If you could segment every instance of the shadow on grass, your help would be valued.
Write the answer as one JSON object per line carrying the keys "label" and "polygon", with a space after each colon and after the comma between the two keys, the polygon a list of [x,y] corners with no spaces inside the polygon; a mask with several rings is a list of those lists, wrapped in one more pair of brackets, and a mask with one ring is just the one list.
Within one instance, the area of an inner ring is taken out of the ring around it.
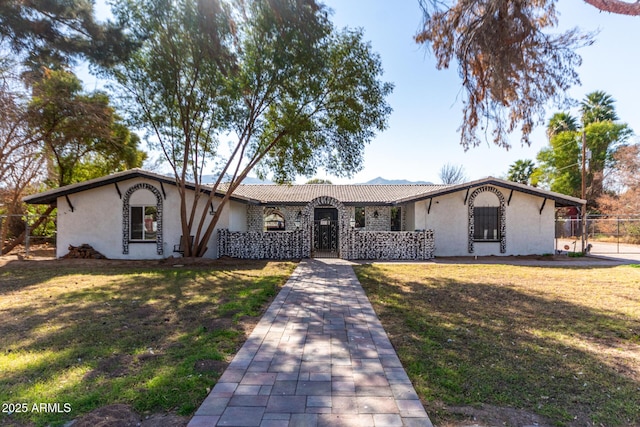
{"label": "shadow on grass", "polygon": [[[4,298],[15,301],[0,310],[3,321],[0,325],[0,402],[57,402],[71,404],[72,412],[68,414],[30,414],[20,419],[32,421],[39,425],[62,422],[103,405],[114,403],[129,403],[139,412],[163,410],[188,415],[195,410],[224,369],[227,362],[245,340],[244,322],[253,322],[246,316],[258,316],[292,271],[293,263],[284,263],[269,267],[268,262],[248,262],[241,265],[199,266],[188,268],[113,266],[52,268],[37,266],[36,270],[0,269],[0,288]],[[221,310],[219,306],[233,302],[233,310]],[[1,421],[8,414],[0,414]]]}
{"label": "shadow on grass", "polygon": [[103,260],[81,259],[21,260],[10,261],[4,264],[0,264],[0,295],[19,290],[23,291],[30,286],[40,285],[45,281],[53,278],[78,273],[93,275],[116,275],[129,271],[157,271],[174,272],[184,274],[191,271],[194,275],[201,271],[216,271],[223,275],[225,271],[241,272],[249,264],[252,270],[262,270],[269,264],[269,260],[207,259],[195,259],[169,258],[162,260]]}
{"label": "shadow on grass", "polygon": [[413,281],[413,277],[401,278],[400,267],[395,267],[394,274],[380,266],[359,266],[356,271],[421,398],[426,401],[429,414],[439,421],[445,420],[451,415],[442,410],[442,405],[472,405],[487,404],[524,409],[547,417],[558,425],[586,426],[591,425],[638,425],[640,421],[640,383],[637,353],[640,340],[640,317],[631,318],[612,311],[605,311],[525,292],[521,289],[485,283],[480,276],[476,281],[429,276],[425,265],[425,280]]}

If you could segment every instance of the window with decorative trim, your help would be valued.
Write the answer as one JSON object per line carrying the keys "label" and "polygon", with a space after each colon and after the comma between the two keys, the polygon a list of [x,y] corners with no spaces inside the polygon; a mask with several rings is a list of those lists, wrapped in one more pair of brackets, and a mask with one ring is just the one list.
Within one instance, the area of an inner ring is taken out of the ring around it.
{"label": "window with decorative trim", "polygon": [[356,206],[355,209],[355,228],[364,228],[366,224],[365,221],[365,207],[361,206]]}
{"label": "window with decorative trim", "polygon": [[283,231],[286,229],[286,225],[284,215],[278,211],[267,211],[264,217],[264,231]]}
{"label": "window with decorative trim", "polygon": [[500,208],[496,206],[494,207],[474,207],[474,235],[473,237],[475,241],[498,241],[501,239],[500,230]]}
{"label": "window with decorative trim", "polygon": [[130,221],[130,241],[156,241],[158,229],[158,211],[156,206],[131,206]]}
{"label": "window with decorative trim", "polygon": [[[140,182],[130,187],[122,196],[122,238],[123,254],[129,254],[129,247],[130,243],[143,243],[152,242],[151,237],[155,231],[156,250],[158,255],[163,255],[164,251],[163,230],[163,196],[157,188],[145,182]],[[148,213],[150,221],[146,221],[150,226],[149,231],[145,235],[145,217],[147,207],[155,209],[155,214],[152,209]],[[132,240],[132,224],[136,223],[136,232],[133,234],[137,237],[141,236],[149,238],[149,240]],[[142,208],[133,212],[131,206]],[[136,220],[132,221],[132,213],[136,214]],[[148,192],[152,194],[144,194]]]}
{"label": "window with decorative trim", "polygon": [[401,231],[402,229],[402,211],[401,207],[392,207],[390,213],[390,220],[391,222],[390,227],[391,231]]}

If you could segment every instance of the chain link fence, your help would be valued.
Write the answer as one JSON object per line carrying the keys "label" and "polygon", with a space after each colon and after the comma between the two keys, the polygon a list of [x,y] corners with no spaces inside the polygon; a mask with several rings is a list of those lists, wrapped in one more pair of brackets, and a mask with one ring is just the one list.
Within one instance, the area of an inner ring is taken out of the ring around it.
{"label": "chain link fence", "polygon": [[[586,221],[585,245],[590,253],[599,254],[640,254],[640,215],[627,215],[623,216],[607,215],[588,215]],[[582,222],[580,218],[570,217],[572,218],[556,218],[556,250],[563,251],[579,252],[582,248]]]}
{"label": "chain link fence", "polygon": [[0,242],[1,246],[0,255],[12,254],[26,256],[55,256],[56,240],[56,214],[48,215],[26,214],[28,215],[0,215]]}

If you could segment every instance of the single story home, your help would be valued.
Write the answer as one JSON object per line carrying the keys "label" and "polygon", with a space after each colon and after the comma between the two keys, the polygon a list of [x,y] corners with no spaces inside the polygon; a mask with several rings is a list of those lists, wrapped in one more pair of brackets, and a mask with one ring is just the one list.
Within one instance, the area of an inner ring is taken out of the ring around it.
{"label": "single story home", "polygon": [[[207,258],[223,257],[278,259],[333,256],[349,259],[391,259],[422,260],[440,256],[498,256],[554,253],[555,215],[557,207],[582,207],[584,200],[496,178],[489,177],[457,185],[240,185],[221,212],[206,253]],[[158,259],[179,255],[181,235],[180,199],[175,179],[140,169],[134,169],[29,196],[24,199],[26,203],[55,205],[57,209],[57,257],[65,255],[69,245],[89,244],[110,259]],[[223,188],[207,208],[214,213],[224,194]],[[190,183],[187,188],[190,203],[194,200],[195,186]],[[208,194],[212,190],[207,187],[202,191]]]}

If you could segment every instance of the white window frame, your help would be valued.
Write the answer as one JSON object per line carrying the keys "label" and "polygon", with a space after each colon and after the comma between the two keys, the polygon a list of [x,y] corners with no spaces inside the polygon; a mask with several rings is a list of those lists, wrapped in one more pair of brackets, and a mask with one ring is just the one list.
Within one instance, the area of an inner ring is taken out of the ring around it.
{"label": "white window frame", "polygon": [[[157,231],[158,213],[158,209],[156,205],[130,205],[129,228],[129,240],[132,242],[156,242],[158,230]],[[135,231],[134,223],[134,219],[133,210],[141,208],[143,213],[142,232],[142,237],[141,239],[133,237]],[[155,221],[152,223],[155,224],[155,230],[150,232],[146,230],[145,223],[146,212],[147,208],[153,208],[155,211]],[[147,233],[153,234],[151,237],[151,235],[147,237]]]}

